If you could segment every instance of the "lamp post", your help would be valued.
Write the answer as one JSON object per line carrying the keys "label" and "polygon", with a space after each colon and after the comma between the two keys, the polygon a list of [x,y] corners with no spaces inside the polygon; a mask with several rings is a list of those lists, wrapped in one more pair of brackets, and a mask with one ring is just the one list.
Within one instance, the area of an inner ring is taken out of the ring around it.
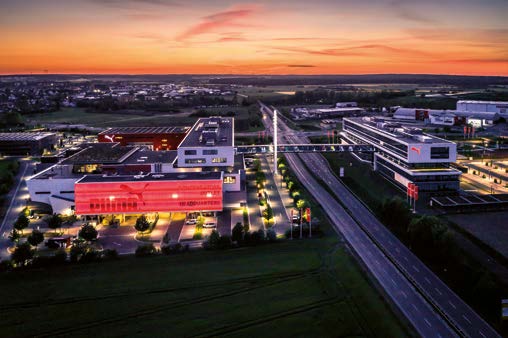
{"label": "lamp post", "polygon": [[277,110],[274,110],[273,113],[273,136],[274,156],[274,175],[278,174],[277,173],[277,153],[278,147],[277,126]]}

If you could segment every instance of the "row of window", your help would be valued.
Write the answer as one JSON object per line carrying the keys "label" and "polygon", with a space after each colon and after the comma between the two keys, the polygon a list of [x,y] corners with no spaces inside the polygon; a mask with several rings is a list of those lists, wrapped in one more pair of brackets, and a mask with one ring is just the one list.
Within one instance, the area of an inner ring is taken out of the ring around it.
{"label": "row of window", "polygon": [[[203,164],[207,162],[205,158],[191,158],[189,159],[185,159],[185,163],[188,164]],[[212,158],[212,163],[227,163],[227,158],[223,157],[220,157],[216,158]]]}
{"label": "row of window", "polygon": [[[218,154],[218,150],[216,149],[203,149],[202,151],[202,155],[216,155]],[[185,150],[184,153],[186,155],[197,155],[197,150],[193,149],[191,150]]]}
{"label": "row of window", "polygon": [[[35,192],[35,194],[40,195],[47,194],[51,194],[51,192],[49,191],[37,191],[39,192]],[[60,191],[60,194],[74,194],[74,191]]]}

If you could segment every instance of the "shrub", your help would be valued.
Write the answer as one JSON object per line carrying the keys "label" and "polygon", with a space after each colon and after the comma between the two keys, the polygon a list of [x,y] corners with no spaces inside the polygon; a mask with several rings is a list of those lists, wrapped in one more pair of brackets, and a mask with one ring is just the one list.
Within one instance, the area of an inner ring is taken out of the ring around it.
{"label": "shrub", "polygon": [[177,254],[183,252],[187,249],[180,244],[181,243],[175,243],[177,244],[173,244],[164,246],[161,247],[161,253],[165,255]]}
{"label": "shrub", "polygon": [[60,249],[56,251],[52,258],[53,258],[53,262],[56,264],[62,264],[66,262],[67,258],[67,254],[65,250],[66,249]]}
{"label": "shrub", "polygon": [[259,230],[252,233],[250,244],[254,245],[258,245],[264,242],[265,238],[265,233],[263,229],[259,229]]}
{"label": "shrub", "polygon": [[0,271],[8,271],[12,269],[14,267],[12,261],[10,260],[4,260],[0,261]]}
{"label": "shrub", "polygon": [[141,215],[136,221],[135,228],[138,232],[143,232],[147,231],[150,227],[150,224],[145,215]]}
{"label": "shrub", "polygon": [[226,249],[231,248],[232,244],[232,241],[230,236],[224,235],[226,236],[222,236],[219,238],[218,247],[220,249]]}
{"label": "shrub", "polygon": [[106,259],[117,259],[119,255],[116,249],[107,249],[103,251],[103,254]]}
{"label": "shrub", "polygon": [[152,256],[156,254],[157,254],[157,250],[152,243],[148,243],[150,244],[145,244],[138,246],[135,252],[136,257],[141,257]]}
{"label": "shrub", "polygon": [[74,263],[80,261],[82,257],[85,252],[85,247],[82,245],[73,245],[70,250],[70,261]]}
{"label": "shrub", "polygon": [[94,248],[88,247],[82,256],[80,261],[85,263],[94,262],[101,260],[102,256],[100,252]]}
{"label": "shrub", "polygon": [[483,173],[482,178],[485,179],[486,177],[485,173],[484,175]]}
{"label": "shrub", "polygon": [[79,231],[79,237],[80,237],[87,241],[92,241],[96,239],[97,239],[98,233],[98,232],[94,226],[87,224],[86,223]]}
{"label": "shrub", "polygon": [[269,242],[275,242],[277,240],[277,236],[275,231],[272,229],[268,229],[266,233],[266,237]]}
{"label": "shrub", "polygon": [[31,234],[28,236],[27,240],[29,244],[35,247],[36,247],[41,243],[44,241],[44,236],[42,232],[38,230],[33,230]]}
{"label": "shrub", "polygon": [[243,240],[244,228],[240,222],[237,222],[235,226],[233,227],[232,232],[232,241],[239,242],[240,242]]}
{"label": "shrub", "polygon": [[25,242],[26,243],[19,244],[17,245],[11,255],[11,259],[17,266],[22,265],[20,266],[25,266],[29,264],[33,258],[34,256],[35,250],[32,249],[29,243]]}

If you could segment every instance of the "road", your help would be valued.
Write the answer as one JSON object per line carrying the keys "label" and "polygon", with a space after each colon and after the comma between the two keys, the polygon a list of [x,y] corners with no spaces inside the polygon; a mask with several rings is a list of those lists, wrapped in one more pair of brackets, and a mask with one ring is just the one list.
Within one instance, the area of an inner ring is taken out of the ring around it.
{"label": "road", "polygon": [[6,203],[8,203],[8,208],[5,215],[0,224],[0,260],[9,258],[10,254],[8,253],[7,248],[12,245],[11,241],[7,238],[12,230],[13,225],[20,212],[26,204],[26,198],[28,198],[28,192],[25,179],[27,174],[31,174],[35,165],[31,160],[18,158],[20,165],[18,173],[14,179],[14,184],[10,191],[6,194],[5,199]]}
{"label": "road", "polygon": [[[319,154],[287,154],[288,163],[309,191],[323,207],[337,229],[341,232],[357,254],[382,286],[390,297],[422,336],[450,336],[457,334],[473,337],[496,337],[500,336],[490,326],[452,291],[410,251],[385,227],[377,220],[367,207],[360,202],[336,177],[323,156]],[[283,135],[288,143],[309,143],[305,137],[292,133],[284,122],[279,120],[279,135]],[[326,183],[335,196],[331,196],[311,175],[319,177]],[[388,288],[390,281],[397,283],[396,291]],[[375,271],[377,265],[382,265],[383,275]],[[264,108],[263,112],[271,114],[271,109]],[[405,297],[400,297],[401,291]],[[429,328],[433,330],[431,335]]]}

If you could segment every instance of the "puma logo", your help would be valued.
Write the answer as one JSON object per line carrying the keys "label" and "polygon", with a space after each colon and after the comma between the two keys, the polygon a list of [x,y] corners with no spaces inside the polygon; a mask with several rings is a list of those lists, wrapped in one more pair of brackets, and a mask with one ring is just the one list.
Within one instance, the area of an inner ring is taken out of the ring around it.
{"label": "puma logo", "polygon": [[105,136],[106,139],[110,140],[110,142],[114,142],[114,140],[113,140],[115,135],[110,135],[112,136],[106,135]]}
{"label": "puma logo", "polygon": [[417,148],[413,146],[412,148],[411,146],[411,150],[414,151],[419,155],[420,155],[420,153],[421,149],[419,148]]}

